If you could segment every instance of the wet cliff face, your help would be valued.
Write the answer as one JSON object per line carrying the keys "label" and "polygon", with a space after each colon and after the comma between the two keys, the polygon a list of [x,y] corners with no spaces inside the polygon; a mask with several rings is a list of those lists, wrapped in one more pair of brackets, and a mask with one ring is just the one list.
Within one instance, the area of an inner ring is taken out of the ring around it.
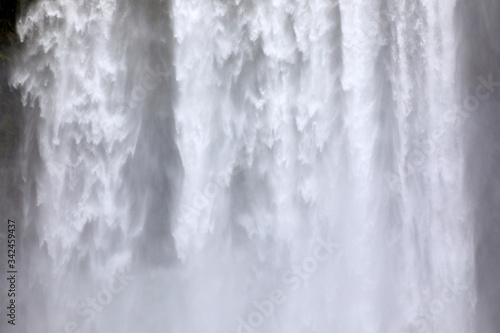
{"label": "wet cliff face", "polygon": [[9,76],[16,64],[16,54],[20,53],[23,46],[20,42],[16,27],[16,22],[36,0],[13,0],[0,2],[0,213],[2,217],[17,218],[21,212],[21,182],[20,163],[23,159],[21,147],[26,126],[21,99],[20,91],[9,84]]}
{"label": "wet cliff face", "polygon": [[15,105],[15,97],[12,93],[8,83],[8,75],[10,67],[13,65],[12,50],[18,39],[15,30],[15,25],[17,2],[13,1],[11,2],[0,4],[0,82],[1,86],[0,93],[0,153],[3,157],[2,160],[6,158],[4,155],[8,155],[12,153],[15,148],[19,134],[19,124],[16,123],[16,115],[20,115],[18,105]]}
{"label": "wet cliff face", "polygon": [[15,49],[19,47],[19,42],[15,26],[17,16],[20,12],[24,1],[5,1],[0,4],[0,211],[3,218],[14,217],[19,211],[19,206],[20,194],[18,184],[17,164],[22,133],[23,124],[22,107],[18,91],[9,87],[9,74],[14,65],[14,56]]}
{"label": "wet cliff face", "polygon": [[456,24],[460,46],[458,50],[461,72],[464,76],[462,90],[464,100],[469,97],[471,111],[466,122],[466,172],[468,191],[473,208],[472,217],[475,221],[476,243],[476,272],[478,301],[477,306],[477,332],[491,333],[500,331],[500,257],[500,36],[500,3],[496,0],[487,0],[481,1],[465,0],[458,3]]}

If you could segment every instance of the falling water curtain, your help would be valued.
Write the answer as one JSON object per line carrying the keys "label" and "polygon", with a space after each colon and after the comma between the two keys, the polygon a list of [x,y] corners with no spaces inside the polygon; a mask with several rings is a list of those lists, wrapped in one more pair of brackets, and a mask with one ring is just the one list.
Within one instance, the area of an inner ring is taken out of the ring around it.
{"label": "falling water curtain", "polygon": [[[499,331],[498,240],[497,104],[500,84],[499,4],[494,0],[393,1],[389,0],[174,0],[38,0],[19,3],[6,74],[10,99],[17,115],[0,123],[17,124],[18,133],[10,170],[2,165],[15,190],[1,192],[12,203],[5,211],[0,264],[9,284],[2,285],[2,332],[173,332],[177,333],[330,332],[470,332],[491,333]],[[8,258],[8,240],[15,238],[16,258]],[[9,260],[15,260],[15,269],[8,270]],[[13,287],[17,295],[7,296]]]}

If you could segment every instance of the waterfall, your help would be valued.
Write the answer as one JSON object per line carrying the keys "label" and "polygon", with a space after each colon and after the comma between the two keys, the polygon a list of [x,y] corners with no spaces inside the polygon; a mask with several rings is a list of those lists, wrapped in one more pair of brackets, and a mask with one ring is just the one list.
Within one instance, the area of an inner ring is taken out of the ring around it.
{"label": "waterfall", "polygon": [[31,5],[16,27],[23,43],[10,84],[22,91],[26,121],[21,172],[23,181],[22,254],[24,290],[22,332],[167,332],[171,333],[334,332],[474,332],[475,322],[474,228],[465,184],[464,123],[456,28],[456,0],[376,1],[346,0],[172,0],[73,0],[40,0]]}

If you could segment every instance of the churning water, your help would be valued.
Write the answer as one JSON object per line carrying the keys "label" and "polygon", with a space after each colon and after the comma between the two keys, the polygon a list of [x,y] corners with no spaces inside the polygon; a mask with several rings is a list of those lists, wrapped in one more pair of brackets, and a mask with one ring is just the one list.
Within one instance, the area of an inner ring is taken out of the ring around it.
{"label": "churning water", "polygon": [[18,29],[24,44],[10,82],[22,91],[27,113],[21,173],[24,184],[22,260],[26,287],[20,326],[23,332],[214,333],[286,332],[293,333],[474,332],[475,323],[475,265],[473,229],[466,192],[463,123],[457,71],[456,0],[378,1],[344,0],[149,0],[40,0],[19,20]]}

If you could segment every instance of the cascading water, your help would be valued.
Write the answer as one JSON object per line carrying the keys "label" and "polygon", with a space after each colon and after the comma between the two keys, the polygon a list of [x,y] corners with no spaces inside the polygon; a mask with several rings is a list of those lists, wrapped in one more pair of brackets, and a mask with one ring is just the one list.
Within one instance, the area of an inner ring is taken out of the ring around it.
{"label": "cascading water", "polygon": [[281,0],[260,1],[184,0],[168,1],[108,0],[39,0],[17,24],[24,46],[10,83],[23,91],[27,120],[24,150],[24,240],[22,249],[26,286],[23,332],[167,332],[171,333],[288,332],[473,332],[474,323],[474,263],[472,229],[463,182],[464,160],[460,117],[457,110],[456,44],[453,22],[456,0],[433,1]]}

